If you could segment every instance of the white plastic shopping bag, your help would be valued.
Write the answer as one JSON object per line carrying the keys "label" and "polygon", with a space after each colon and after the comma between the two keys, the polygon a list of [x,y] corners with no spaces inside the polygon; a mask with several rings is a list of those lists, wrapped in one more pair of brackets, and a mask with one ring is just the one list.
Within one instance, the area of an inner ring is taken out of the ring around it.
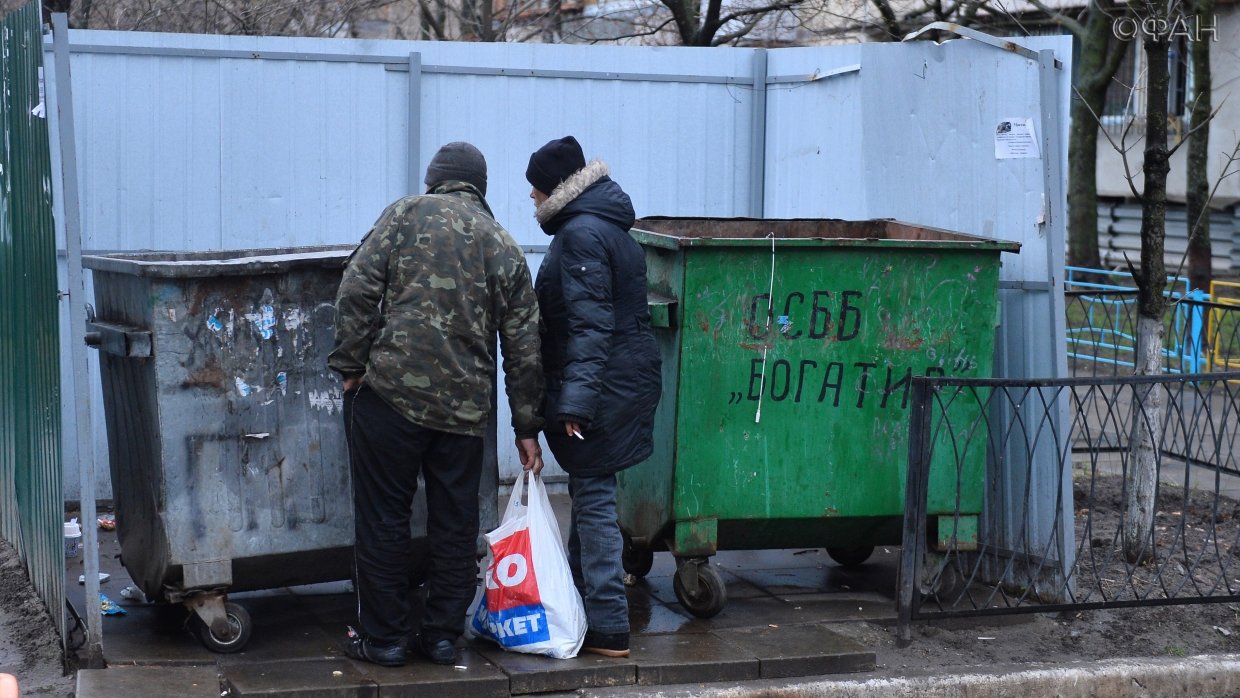
{"label": "white plastic shopping bag", "polygon": [[522,504],[525,476],[518,477],[500,527],[485,535],[488,544],[484,582],[470,607],[466,634],[491,640],[510,651],[545,655],[562,659],[576,656],[584,640],[587,624],[581,598],[573,583],[558,525],[540,476],[530,475],[528,505]]}

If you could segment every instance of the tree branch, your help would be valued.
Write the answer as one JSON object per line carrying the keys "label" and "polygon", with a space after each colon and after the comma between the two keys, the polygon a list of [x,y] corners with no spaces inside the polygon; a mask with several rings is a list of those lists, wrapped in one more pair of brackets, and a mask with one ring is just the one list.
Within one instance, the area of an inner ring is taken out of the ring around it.
{"label": "tree branch", "polygon": [[441,18],[436,18],[428,0],[419,0],[419,6],[421,10],[421,18],[426,25],[432,30],[434,39],[442,40],[446,39],[444,28],[444,24]]}
{"label": "tree branch", "polygon": [[1065,15],[1047,6],[1040,0],[1028,0],[1029,3],[1039,10],[1048,14],[1055,23],[1065,28],[1079,39],[1084,41],[1088,34],[1085,27],[1080,22]]}
{"label": "tree branch", "polygon": [[895,13],[888,0],[870,0],[877,10],[882,18],[885,29],[889,36],[897,40],[903,36],[904,34]]}
{"label": "tree branch", "polygon": [[735,31],[725,34],[721,36],[717,35],[712,41],[712,46],[717,46],[739,39],[752,31],[762,19],[762,15],[754,15],[741,24],[743,25]]}
{"label": "tree branch", "polygon": [[[1174,154],[1182,145],[1188,141],[1189,136],[1210,124],[1220,111],[1227,98],[1225,96],[1218,106],[1204,119],[1198,124],[1194,124],[1190,129],[1182,135],[1178,143],[1169,149],[1168,157]],[[1197,99],[1201,99],[1199,94]]]}
{"label": "tree branch", "polygon": [[[1116,144],[1107,130],[1103,126],[1101,118],[1080,92],[1076,86],[1073,86],[1073,91],[1078,99],[1083,103],[1093,117],[1096,125],[1110,144],[1121,156],[1125,171],[1125,178],[1135,199],[1141,200],[1141,195],[1137,191],[1134,183],[1136,175],[1131,173],[1127,157],[1127,148],[1122,148]],[[1127,127],[1124,132],[1127,133]]]}
{"label": "tree branch", "polygon": [[762,7],[739,10],[730,13],[720,20],[720,24],[724,25],[731,21],[738,20],[757,15],[760,21],[761,16],[771,12],[787,10],[800,4],[801,0],[782,0]]}

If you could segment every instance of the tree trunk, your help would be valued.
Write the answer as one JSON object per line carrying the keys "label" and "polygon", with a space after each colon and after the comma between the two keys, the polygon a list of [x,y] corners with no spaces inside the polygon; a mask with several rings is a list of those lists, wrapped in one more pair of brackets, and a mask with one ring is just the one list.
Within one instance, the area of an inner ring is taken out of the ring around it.
{"label": "tree trunk", "polygon": [[[1206,123],[1211,111],[1212,103],[1211,94],[1212,84],[1209,42],[1196,35],[1190,43],[1193,68],[1193,106],[1190,125],[1194,130],[1189,137],[1187,156],[1186,208],[1189,233],[1188,248],[1188,274],[1192,288],[1208,290],[1212,277],[1210,228],[1208,155],[1210,126],[1197,127]],[[1214,26],[1214,0],[1194,0],[1189,6],[1195,16],[1193,27]]]}
{"label": "tree trunk", "polygon": [[[1165,388],[1160,384],[1142,384],[1134,386],[1132,420],[1124,524],[1124,553],[1129,562],[1138,563],[1151,559],[1154,555],[1152,530],[1155,510],[1158,468],[1161,455],[1160,440],[1165,404]],[[1138,375],[1159,374],[1162,362],[1163,323],[1161,318],[1155,319],[1138,314],[1137,325],[1137,371]]]}
{"label": "tree trunk", "polygon": [[674,23],[682,45],[687,46],[693,45],[700,29],[700,4],[694,0],[660,0],[670,11],[673,16]]}
{"label": "tree trunk", "polygon": [[1113,4],[1094,2],[1090,6],[1083,33],[1079,35],[1080,55],[1078,62],[1077,91],[1072,100],[1069,140],[1068,213],[1069,265],[1096,268],[1101,265],[1098,242],[1097,196],[1096,164],[1099,130],[1107,89],[1119,65],[1119,60],[1128,49],[1130,42],[1118,40],[1113,29],[1113,20],[1116,15]]}
{"label": "tree trunk", "polygon": [[1096,168],[1099,125],[1094,115],[1100,115],[1106,89],[1105,85],[1089,94],[1082,90],[1080,95],[1074,97],[1071,108],[1071,121],[1068,158],[1069,166],[1067,199],[1069,248],[1068,253],[1068,264],[1074,266],[1099,268],[1101,264],[1098,239],[1097,192]]}
{"label": "tree trunk", "polygon": [[[1137,351],[1134,364],[1136,375],[1157,375],[1161,373],[1166,301],[1163,295],[1166,279],[1164,256],[1167,173],[1169,169],[1167,140],[1168,66],[1169,41],[1167,36],[1146,36],[1143,41],[1147,71],[1147,93],[1141,237],[1141,267],[1135,277],[1138,289]],[[1131,562],[1140,562],[1153,557],[1152,538],[1156,483],[1160,456],[1159,444],[1165,399],[1162,387],[1147,385],[1135,389],[1123,535],[1125,557]],[[1146,4],[1154,17],[1166,18],[1165,6]]]}

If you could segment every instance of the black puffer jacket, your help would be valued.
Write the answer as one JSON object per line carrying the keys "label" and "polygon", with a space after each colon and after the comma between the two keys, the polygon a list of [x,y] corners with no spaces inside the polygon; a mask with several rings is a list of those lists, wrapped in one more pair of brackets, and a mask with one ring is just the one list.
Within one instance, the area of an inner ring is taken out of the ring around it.
{"label": "black puffer jacket", "polygon": [[[576,476],[597,476],[616,472],[648,458],[652,451],[653,416],[662,390],[659,354],[649,322],[644,251],[627,232],[634,222],[634,210],[627,194],[607,176],[607,167],[597,160],[564,181],[536,211],[541,226],[553,239],[537,275],[536,287],[542,320],[542,359],[546,376],[545,427],[547,442],[562,468]],[[585,440],[565,436],[563,421],[581,423]]]}

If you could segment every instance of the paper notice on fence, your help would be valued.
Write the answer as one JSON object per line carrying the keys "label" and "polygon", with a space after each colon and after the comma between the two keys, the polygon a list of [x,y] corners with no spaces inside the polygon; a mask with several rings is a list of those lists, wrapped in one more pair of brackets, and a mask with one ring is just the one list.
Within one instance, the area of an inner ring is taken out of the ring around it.
{"label": "paper notice on fence", "polygon": [[999,122],[995,132],[995,159],[1041,158],[1032,118],[1027,118],[1021,119],[1006,119]]}

